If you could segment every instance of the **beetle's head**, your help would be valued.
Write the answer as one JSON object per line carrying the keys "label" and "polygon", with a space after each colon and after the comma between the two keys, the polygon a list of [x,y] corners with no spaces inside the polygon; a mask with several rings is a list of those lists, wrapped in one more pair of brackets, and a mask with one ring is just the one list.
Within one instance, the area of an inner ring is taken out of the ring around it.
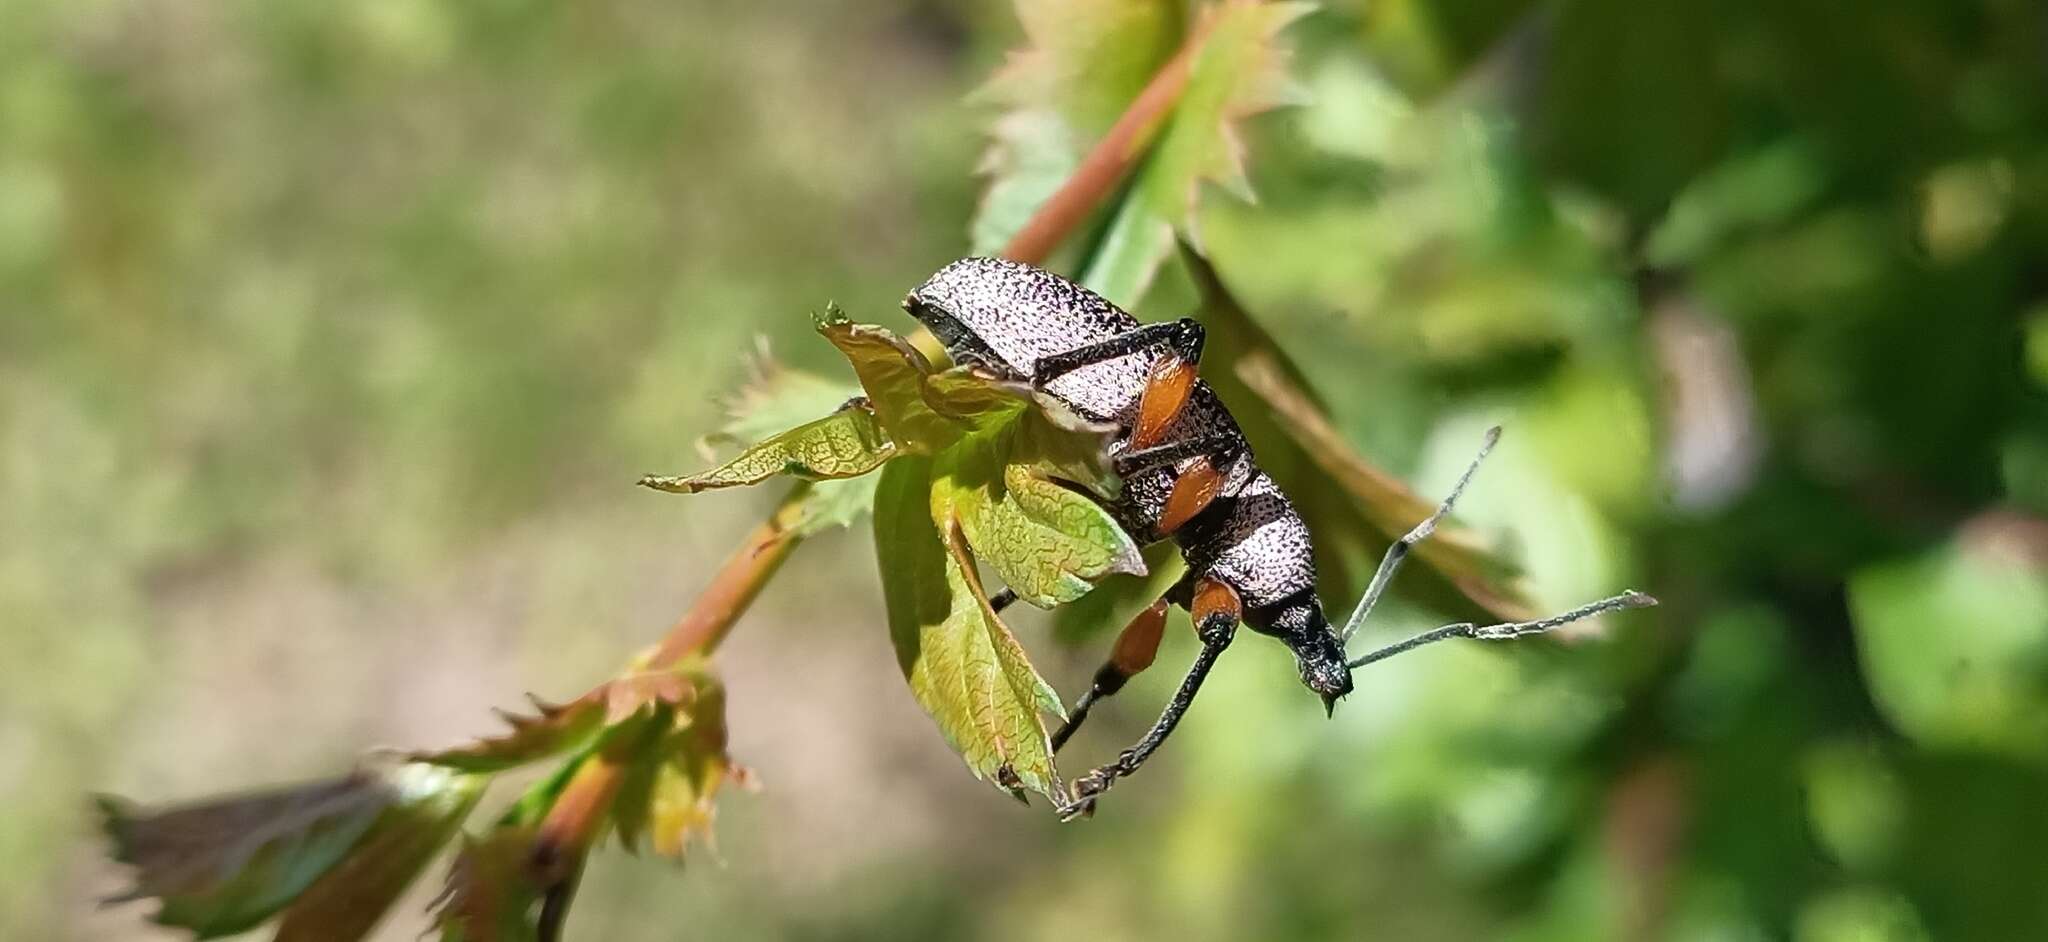
{"label": "beetle's head", "polygon": [[1271,606],[1266,611],[1249,613],[1247,621],[1255,630],[1277,637],[1294,652],[1303,684],[1322,698],[1326,706],[1326,713],[1333,713],[1336,701],[1354,690],[1351,675],[1342,645],[1312,593],[1304,592]]}

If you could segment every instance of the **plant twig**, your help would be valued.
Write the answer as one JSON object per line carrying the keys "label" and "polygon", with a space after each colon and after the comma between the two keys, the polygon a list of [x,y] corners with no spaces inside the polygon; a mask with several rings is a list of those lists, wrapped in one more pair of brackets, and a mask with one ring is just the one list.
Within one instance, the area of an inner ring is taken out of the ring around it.
{"label": "plant twig", "polygon": [[803,538],[797,527],[804,511],[803,500],[811,486],[804,482],[792,489],[767,520],[756,526],[714,576],[694,605],[681,617],[648,658],[649,669],[669,668],[691,654],[713,651]]}
{"label": "plant twig", "polygon": [[1158,71],[1098,143],[1083,158],[1074,171],[1034,213],[999,253],[1005,258],[1031,264],[1039,264],[1099,206],[1143,154],[1186,88],[1195,56],[1208,35],[1213,18],[1192,30],[1180,49]]}

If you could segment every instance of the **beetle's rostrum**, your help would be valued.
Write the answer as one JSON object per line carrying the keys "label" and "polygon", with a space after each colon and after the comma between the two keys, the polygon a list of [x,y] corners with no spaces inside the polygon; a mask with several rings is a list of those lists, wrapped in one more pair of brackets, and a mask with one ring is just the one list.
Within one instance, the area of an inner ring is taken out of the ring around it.
{"label": "beetle's rostrum", "polygon": [[[1130,774],[1171,732],[1239,622],[1289,645],[1304,684],[1323,698],[1327,710],[1352,689],[1351,670],[1386,653],[1348,661],[1343,644],[1369,611],[1411,545],[1426,537],[1457,496],[1455,489],[1436,513],[1392,547],[1342,635],[1333,629],[1314,593],[1313,545],[1306,524],[1276,482],[1259,468],[1242,431],[1223,402],[1195,374],[1205,341],[1202,325],[1190,318],[1146,325],[1080,284],[1036,267],[995,258],[966,258],[947,265],[907,296],[903,307],[937,336],[954,360],[1041,389],[1084,415],[1119,428],[1108,449],[1125,486],[1105,508],[1141,544],[1173,539],[1188,563],[1187,575],[1165,598],[1191,611],[1204,647],[1182,687],[1152,730],[1116,761],[1076,780],[1073,797],[1060,799],[1062,816],[1084,814],[1117,777]],[[1052,741],[1056,750],[1072,735],[1096,700],[1114,694],[1130,675],[1150,663],[1164,607],[1156,606],[1126,628],[1113,655]],[[1651,603],[1647,596],[1629,593],[1544,622],[1439,628],[1440,636],[1501,637],[1541,630],[1600,611]]]}

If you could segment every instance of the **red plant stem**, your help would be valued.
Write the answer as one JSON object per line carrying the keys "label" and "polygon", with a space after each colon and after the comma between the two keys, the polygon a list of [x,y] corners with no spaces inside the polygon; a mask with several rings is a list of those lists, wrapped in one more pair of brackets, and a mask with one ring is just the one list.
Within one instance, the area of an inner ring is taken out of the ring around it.
{"label": "red plant stem", "polygon": [[533,878],[540,886],[552,888],[573,874],[608,818],[612,802],[623,782],[631,758],[606,751],[587,757],[572,776],[535,833],[530,860]]}
{"label": "red plant stem", "polygon": [[1074,171],[1000,251],[1003,258],[1038,265],[1106,199],[1147,148],[1187,86],[1193,59],[1209,31],[1207,24],[1194,29],[1178,51],[1159,70],[1099,142],[1085,156]]}
{"label": "red plant stem", "polygon": [[714,650],[803,538],[796,528],[804,511],[802,502],[810,487],[801,483],[779,504],[771,516],[753,529],[719,570],[693,606],[678,621],[648,659],[648,667],[655,670],[671,666],[692,654]]}

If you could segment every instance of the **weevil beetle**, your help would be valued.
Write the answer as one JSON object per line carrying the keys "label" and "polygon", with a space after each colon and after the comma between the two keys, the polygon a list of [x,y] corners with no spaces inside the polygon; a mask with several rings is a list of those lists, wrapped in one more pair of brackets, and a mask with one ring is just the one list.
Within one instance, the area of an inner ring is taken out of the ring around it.
{"label": "weevil beetle", "polygon": [[1185,680],[1154,726],[1118,759],[1074,781],[1072,795],[1055,798],[1062,818],[1092,812],[1096,797],[1140,766],[1172,732],[1240,623],[1283,642],[1294,652],[1302,683],[1323,698],[1327,713],[1353,688],[1353,669],[1398,652],[1448,637],[1500,638],[1532,633],[1614,609],[1655,603],[1632,591],[1540,621],[1486,626],[1455,624],[1351,660],[1343,646],[1362,623],[1411,547],[1427,537],[1451,506],[1497,436],[1498,428],[1437,511],[1391,547],[1342,632],[1333,629],[1314,592],[1316,575],[1308,526],[1274,480],[1259,468],[1248,442],[1227,407],[1196,374],[1206,334],[1193,318],[1146,325],[1080,284],[1033,266],[995,258],[966,258],[945,266],[907,296],[902,305],[939,339],[953,359],[1038,388],[1084,414],[1119,428],[1108,451],[1125,486],[1104,508],[1141,544],[1173,539],[1187,561],[1187,576],[1121,632],[1106,662],[1051,743],[1061,749],[1098,700],[1112,695],[1154,659],[1169,601],[1191,612],[1202,647]]}

